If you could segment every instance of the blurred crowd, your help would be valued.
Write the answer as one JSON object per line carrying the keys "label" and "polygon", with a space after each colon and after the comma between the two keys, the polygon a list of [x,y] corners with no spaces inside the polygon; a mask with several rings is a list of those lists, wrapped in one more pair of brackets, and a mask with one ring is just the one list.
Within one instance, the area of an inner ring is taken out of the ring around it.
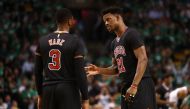
{"label": "blurred crowd", "polygon": [[[34,79],[35,81],[34,72],[34,54],[39,37],[42,37],[50,32],[53,32],[56,28],[54,20],[54,15],[56,10],[65,7],[69,7],[72,11],[75,17],[76,25],[71,31],[74,34],[81,38],[86,46],[85,50],[86,52],[86,64],[93,63],[97,65],[106,67],[111,65],[110,44],[115,37],[113,33],[108,33],[105,28],[100,13],[101,9],[114,4],[123,7],[125,13],[123,16],[127,25],[138,29],[144,39],[149,59],[149,64],[148,68],[155,82],[155,90],[163,83],[164,74],[168,73],[173,75],[173,79],[170,86],[171,91],[177,88],[190,85],[190,7],[190,0],[71,0],[67,1],[57,0],[47,0],[43,1],[35,0],[1,0],[0,3],[0,52],[0,109],[36,109],[37,92],[35,86]],[[110,77],[97,75],[97,76],[88,78],[89,82],[89,87],[90,103],[93,109],[120,109],[120,81],[117,76]],[[185,103],[184,109],[190,109],[190,97],[184,97]]]}

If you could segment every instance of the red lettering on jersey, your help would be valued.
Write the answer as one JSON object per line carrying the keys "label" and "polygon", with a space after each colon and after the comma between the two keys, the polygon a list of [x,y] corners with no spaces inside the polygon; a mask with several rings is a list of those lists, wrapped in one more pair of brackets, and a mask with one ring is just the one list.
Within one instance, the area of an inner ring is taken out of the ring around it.
{"label": "red lettering on jersey", "polygon": [[119,72],[120,73],[126,72],[126,70],[123,63],[123,57],[118,57],[120,58],[116,59]]}
{"label": "red lettering on jersey", "polygon": [[126,55],[125,48],[122,46],[117,46],[114,50],[115,59],[119,54],[120,54],[124,56]]}

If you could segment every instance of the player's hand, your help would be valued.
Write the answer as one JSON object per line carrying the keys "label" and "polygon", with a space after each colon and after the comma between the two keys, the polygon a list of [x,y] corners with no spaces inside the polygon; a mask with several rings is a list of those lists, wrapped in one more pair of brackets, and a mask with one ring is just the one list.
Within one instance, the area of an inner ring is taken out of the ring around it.
{"label": "player's hand", "polygon": [[96,65],[90,64],[89,66],[85,67],[85,71],[86,71],[88,75],[86,76],[89,76],[99,74],[99,69]]}
{"label": "player's hand", "polygon": [[137,92],[137,87],[131,87],[133,86],[129,87],[127,91],[126,92],[125,96],[125,100],[130,103],[134,102],[134,98]]}
{"label": "player's hand", "polygon": [[38,109],[42,109],[42,97],[40,96],[38,96],[38,100],[37,105]]}
{"label": "player's hand", "polygon": [[84,100],[82,103],[82,109],[89,109],[89,100]]}

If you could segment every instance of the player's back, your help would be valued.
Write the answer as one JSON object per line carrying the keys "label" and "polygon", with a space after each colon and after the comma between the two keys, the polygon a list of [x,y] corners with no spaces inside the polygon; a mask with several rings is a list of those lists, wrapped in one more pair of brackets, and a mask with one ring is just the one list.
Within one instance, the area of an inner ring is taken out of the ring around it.
{"label": "player's back", "polygon": [[61,82],[68,82],[75,81],[74,66],[74,59],[75,55],[79,54],[83,55],[82,49],[81,49],[79,44],[80,44],[79,38],[68,33],[52,33],[42,38],[41,38],[39,43],[39,47],[43,62],[44,76],[44,80],[43,84],[49,84]]}

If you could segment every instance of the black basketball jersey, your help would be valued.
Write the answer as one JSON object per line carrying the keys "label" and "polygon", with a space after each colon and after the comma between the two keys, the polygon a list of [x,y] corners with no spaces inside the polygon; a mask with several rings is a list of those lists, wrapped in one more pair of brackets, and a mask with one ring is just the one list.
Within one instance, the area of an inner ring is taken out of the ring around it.
{"label": "black basketball jersey", "polygon": [[83,47],[80,39],[76,36],[72,35],[68,33],[52,33],[44,37],[42,37],[39,41],[39,43],[37,48],[36,53],[41,55],[43,63],[43,75],[44,77],[43,84],[48,84],[66,81],[73,81],[75,80],[74,69],[74,57],[80,55],[84,55]]}
{"label": "black basketball jersey", "polygon": [[[132,83],[133,80],[135,75],[138,61],[134,53],[134,49],[138,49],[136,48],[143,46],[144,44],[143,40],[141,39],[140,35],[136,30],[132,28],[128,28],[125,32],[120,38],[118,37],[117,37],[113,40],[111,45],[112,53],[112,57],[116,60],[118,68],[119,76],[122,80],[123,82]],[[142,77],[147,77],[151,75],[149,73],[145,71],[144,76]]]}

